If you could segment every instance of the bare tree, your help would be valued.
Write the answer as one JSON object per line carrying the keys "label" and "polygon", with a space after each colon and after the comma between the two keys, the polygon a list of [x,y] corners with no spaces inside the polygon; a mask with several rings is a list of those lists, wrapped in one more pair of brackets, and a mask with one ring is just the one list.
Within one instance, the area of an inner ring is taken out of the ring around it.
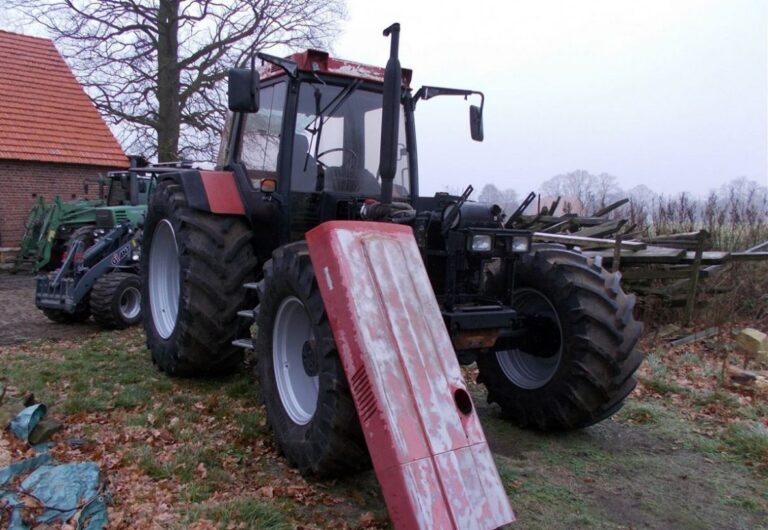
{"label": "bare tree", "polygon": [[498,204],[502,202],[504,197],[502,192],[493,184],[488,183],[484,185],[480,193],[477,198],[478,201],[484,203],[491,203]]}
{"label": "bare tree", "polygon": [[493,184],[485,184],[477,198],[478,202],[499,205],[505,212],[509,213],[518,207],[518,200],[516,191],[512,189],[499,190],[497,186]]}
{"label": "bare tree", "polygon": [[345,0],[36,0],[6,0],[15,10],[45,26],[98,108],[117,129],[118,135],[126,150],[157,156],[162,162],[180,157],[210,159],[215,155],[225,116],[225,88],[222,83],[228,68],[245,63],[255,50],[265,50],[281,45],[286,48],[325,46],[338,30],[338,24],[345,16]]}

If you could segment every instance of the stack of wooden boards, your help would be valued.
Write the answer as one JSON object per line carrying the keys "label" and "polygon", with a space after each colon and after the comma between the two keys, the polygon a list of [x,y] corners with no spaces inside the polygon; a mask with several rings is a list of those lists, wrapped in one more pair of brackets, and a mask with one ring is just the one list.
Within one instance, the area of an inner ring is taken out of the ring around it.
{"label": "stack of wooden boards", "polygon": [[673,305],[685,305],[685,319],[690,321],[695,303],[700,281],[722,271],[727,264],[740,261],[768,260],[768,241],[739,252],[729,252],[708,250],[709,234],[704,230],[666,235],[648,235],[648,230],[636,231],[636,226],[630,226],[627,219],[617,217],[609,218],[609,214],[627,203],[629,199],[622,199],[587,217],[571,213],[555,215],[559,200],[534,215],[522,215],[520,210],[514,213],[507,222],[506,227],[533,230],[534,241],[557,243],[581,249],[584,254],[594,257],[599,264],[610,270],[622,272],[624,288],[643,296],[655,296]]}

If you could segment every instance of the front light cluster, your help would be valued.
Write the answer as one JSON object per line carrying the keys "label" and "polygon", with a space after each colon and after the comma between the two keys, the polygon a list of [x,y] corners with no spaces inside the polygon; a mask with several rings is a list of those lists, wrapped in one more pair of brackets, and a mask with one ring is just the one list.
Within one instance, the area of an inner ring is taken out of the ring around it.
{"label": "front light cluster", "polygon": [[[473,252],[488,252],[492,251],[494,244],[493,236],[489,234],[474,234],[470,239],[469,246],[469,250]],[[506,238],[507,252],[520,253],[526,253],[530,251],[531,241],[530,236],[523,235]]]}
{"label": "front light cluster", "polygon": [[473,235],[471,239],[470,250],[476,252],[487,252],[491,251],[493,243],[493,239],[491,235]]}
{"label": "front light cluster", "polygon": [[513,236],[512,240],[511,247],[512,252],[517,253],[525,253],[529,252],[530,248],[530,238],[527,236]]}

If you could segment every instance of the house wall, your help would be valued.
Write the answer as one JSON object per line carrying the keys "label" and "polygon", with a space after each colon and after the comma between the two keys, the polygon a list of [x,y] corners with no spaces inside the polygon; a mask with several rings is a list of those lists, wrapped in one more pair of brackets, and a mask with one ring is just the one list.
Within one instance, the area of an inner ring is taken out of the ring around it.
{"label": "house wall", "polygon": [[[95,180],[98,176],[114,169],[96,166],[7,160],[0,160],[0,246],[5,247],[18,246],[22,235],[24,222],[37,196],[42,195],[48,203],[58,194],[64,200],[75,198],[98,198],[99,188]],[[90,179],[88,196],[84,195],[83,182],[86,178]]]}

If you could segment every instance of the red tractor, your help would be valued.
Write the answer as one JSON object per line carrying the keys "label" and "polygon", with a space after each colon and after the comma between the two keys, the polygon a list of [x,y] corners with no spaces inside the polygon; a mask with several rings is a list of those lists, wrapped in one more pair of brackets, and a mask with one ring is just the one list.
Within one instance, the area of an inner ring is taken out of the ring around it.
{"label": "red tractor", "polygon": [[643,357],[635,348],[643,326],[633,319],[634,297],[621,291],[619,274],[608,272],[580,253],[555,244],[531,245],[531,233],[507,227],[501,207],[468,201],[471,186],[463,196],[420,197],[415,120],[416,106],[434,97],[447,95],[479,98],[480,106],[469,106],[472,139],[483,140],[481,92],[425,86],[414,92],[410,86],[411,73],[391,60],[386,69],[336,59],[321,51],[309,50],[285,59],[257,53],[266,66],[260,73],[253,66],[229,71],[229,121],[216,170],[184,169],[160,172],[144,229],[141,267],[147,344],[158,367],[169,375],[188,376],[229,372],[242,363],[244,349],[255,350],[258,377],[270,424],[282,453],[304,473],[331,476],[368,466],[369,458],[336,345],[305,240],[305,232],[331,220],[383,221],[411,227],[460,364],[477,363],[480,380],[505,417],[523,426],[544,430],[568,430],[595,424],[616,412],[636,384],[633,376]]}

